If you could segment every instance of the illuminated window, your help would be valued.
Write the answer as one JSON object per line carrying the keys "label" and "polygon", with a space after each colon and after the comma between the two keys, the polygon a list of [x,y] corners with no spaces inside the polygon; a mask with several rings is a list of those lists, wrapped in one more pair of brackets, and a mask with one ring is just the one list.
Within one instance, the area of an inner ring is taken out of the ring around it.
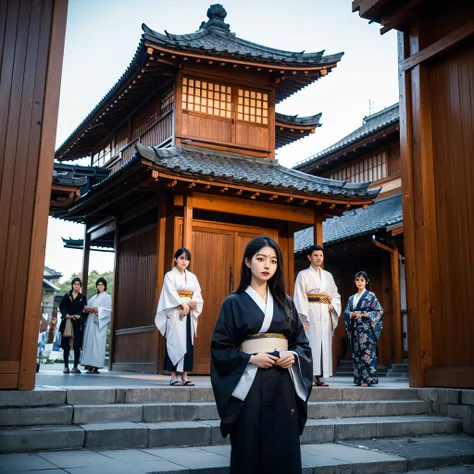
{"label": "illuminated window", "polygon": [[211,115],[229,119],[231,118],[232,108],[232,92],[231,87],[213,82],[209,81],[188,78],[184,76],[182,86],[182,104],[183,110]]}
{"label": "illuminated window", "polygon": [[268,94],[261,92],[243,89],[238,89],[237,120],[244,121],[264,125],[268,125]]}

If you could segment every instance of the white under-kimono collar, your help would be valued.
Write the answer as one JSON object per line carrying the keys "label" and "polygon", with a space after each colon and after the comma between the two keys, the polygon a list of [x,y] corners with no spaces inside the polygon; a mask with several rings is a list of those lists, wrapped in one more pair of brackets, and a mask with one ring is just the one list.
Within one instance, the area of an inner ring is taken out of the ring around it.
{"label": "white under-kimono collar", "polygon": [[248,286],[245,291],[259,307],[264,315],[264,320],[261,327],[259,331],[261,333],[267,332],[271,324],[273,316],[274,304],[273,296],[269,290],[267,290],[267,300],[266,304],[263,299],[252,287]]}

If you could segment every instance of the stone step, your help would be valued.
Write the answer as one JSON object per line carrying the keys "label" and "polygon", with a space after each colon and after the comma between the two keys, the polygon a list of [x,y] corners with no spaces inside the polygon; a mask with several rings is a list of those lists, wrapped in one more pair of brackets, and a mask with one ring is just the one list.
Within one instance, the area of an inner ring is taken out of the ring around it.
{"label": "stone step", "polygon": [[[220,433],[218,420],[204,420],[202,421],[182,421],[155,423],[136,423],[128,422],[106,423],[91,423],[79,426],[60,427],[56,426],[26,427],[0,429],[0,452],[49,450],[56,449],[114,449],[147,448],[170,446],[202,446],[228,444],[229,438],[223,439]],[[381,438],[398,436],[420,436],[429,434],[456,433],[461,432],[461,420],[446,417],[424,416],[404,416],[309,420],[301,438],[302,444],[329,443],[352,439]]]}
{"label": "stone step", "polygon": [[[464,474],[473,470],[469,466],[460,467],[461,463],[474,462],[474,439],[461,435],[443,435],[418,438],[401,438],[386,440],[359,440],[355,443],[346,442],[342,443],[310,444],[302,445],[302,453],[303,474],[337,473],[366,474],[384,474],[411,471],[417,474],[426,474],[435,470],[443,474]],[[170,473],[229,474],[230,445],[220,446],[168,448],[144,448],[121,450],[101,450],[96,452],[87,450],[63,451],[44,451],[28,454],[0,454],[0,472],[19,471],[23,473],[52,472],[62,469],[72,472],[86,472],[90,473],[113,472],[117,474],[159,473],[166,474]],[[439,466],[460,466],[446,468]]]}
{"label": "stone step", "polygon": [[[164,402],[162,403],[136,404],[73,405],[23,408],[16,407],[0,409],[0,426],[68,425],[73,424],[79,425],[88,423],[133,422],[189,421],[204,420],[218,420],[217,408],[214,402]],[[308,405],[308,417],[316,419],[333,418],[345,418],[357,416],[388,416],[429,414],[431,409],[430,401],[416,400],[383,400],[381,401],[310,401]]]}
{"label": "stone step", "polygon": [[[214,401],[213,389],[209,387],[162,387],[128,388],[69,388],[65,390],[4,391],[0,391],[0,408],[56,406],[67,404],[72,405],[82,405],[129,404],[139,404],[157,402],[185,402]],[[376,387],[369,389],[358,387],[330,387],[314,388],[310,399],[314,401],[351,400],[357,401],[382,400],[410,400],[419,399],[418,390],[409,388],[383,388]]]}

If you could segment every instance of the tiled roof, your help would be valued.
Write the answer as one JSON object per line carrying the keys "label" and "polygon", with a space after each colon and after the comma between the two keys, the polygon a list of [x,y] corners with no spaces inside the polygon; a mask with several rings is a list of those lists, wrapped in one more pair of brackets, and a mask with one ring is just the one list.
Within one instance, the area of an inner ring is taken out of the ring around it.
{"label": "tiled roof", "polygon": [[293,168],[298,169],[303,166],[320,161],[329,155],[374,133],[399,121],[399,104],[397,103],[363,119],[363,125],[339,141],[322,151],[297,163]]}
{"label": "tiled roof", "polygon": [[254,158],[239,154],[189,146],[162,148],[148,147],[137,143],[135,152],[159,167],[182,175],[220,181],[247,184],[259,187],[265,187],[284,188],[288,190],[306,191],[341,197],[358,197],[375,198],[381,189],[368,190],[369,183],[350,184],[344,181],[334,180],[314,176],[281,166],[278,161],[262,158]]}
{"label": "tiled roof", "polygon": [[275,145],[277,149],[283,146],[287,145],[307,136],[314,132],[316,128],[322,126],[319,122],[322,114],[320,113],[316,115],[304,117],[299,117],[296,115],[291,116],[277,113],[275,115]]}
{"label": "tiled roof", "polygon": [[[361,208],[353,210],[347,211],[340,217],[334,217],[323,222],[323,243],[327,245],[346,240],[400,223],[402,222],[402,198],[400,193],[396,195],[377,201],[366,209]],[[294,249],[296,253],[302,252],[314,243],[313,234],[313,227],[311,227],[295,233]]]}
{"label": "tiled roof", "polygon": [[144,38],[158,45],[169,47],[178,50],[183,50],[234,58],[244,60],[302,66],[307,65],[324,65],[333,64],[341,59],[343,53],[324,56],[324,50],[310,53],[285,51],[265,46],[242,39],[230,31],[230,25],[224,22],[227,13],[222,5],[214,4],[207,10],[208,21],[202,23],[198,31],[190,34],[172,34],[166,31],[162,34],[151,29],[143,24],[142,27],[145,34]]}

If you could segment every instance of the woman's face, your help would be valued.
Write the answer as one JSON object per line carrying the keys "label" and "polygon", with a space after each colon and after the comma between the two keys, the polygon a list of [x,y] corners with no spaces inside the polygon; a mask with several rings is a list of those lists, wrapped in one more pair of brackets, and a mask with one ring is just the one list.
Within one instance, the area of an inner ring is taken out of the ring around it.
{"label": "woman's face", "polygon": [[177,259],[176,266],[183,270],[187,268],[189,266],[190,262],[190,261],[187,257],[186,253],[184,251],[184,253],[180,255]]}
{"label": "woman's face", "polygon": [[97,289],[99,293],[101,293],[105,291],[105,286],[103,282],[99,282],[97,285]]}
{"label": "woman's face", "polygon": [[250,268],[252,275],[252,279],[254,279],[261,283],[266,282],[273,277],[278,267],[277,255],[274,249],[269,246],[265,246],[256,253],[252,258],[250,262],[246,260],[247,267]]}
{"label": "woman's face", "polygon": [[72,286],[74,292],[79,293],[81,288],[81,286],[80,282],[76,281],[75,283],[74,281],[73,288]]}
{"label": "woman's face", "polygon": [[355,280],[355,284],[357,288],[357,289],[361,290],[365,289],[367,284],[367,280],[361,275],[359,275]]}

